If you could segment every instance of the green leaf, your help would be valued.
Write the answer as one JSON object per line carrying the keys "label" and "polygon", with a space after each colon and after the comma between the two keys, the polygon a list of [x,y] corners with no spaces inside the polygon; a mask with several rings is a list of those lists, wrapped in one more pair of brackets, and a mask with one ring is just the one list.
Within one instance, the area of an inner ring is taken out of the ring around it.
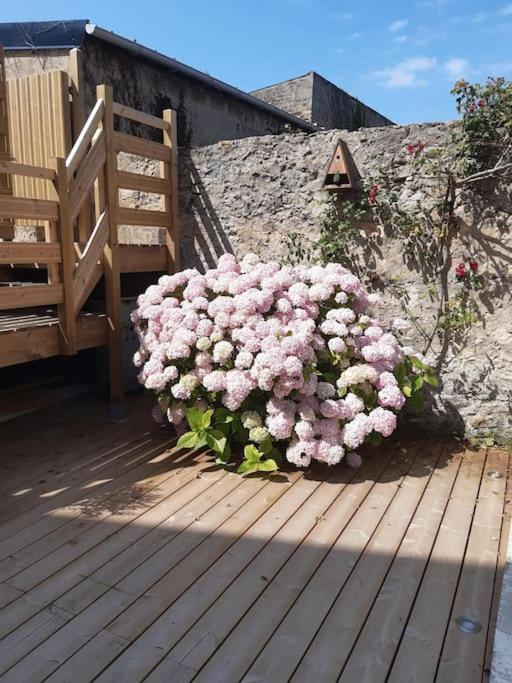
{"label": "green leaf", "polygon": [[411,397],[412,393],[412,388],[410,385],[406,385],[402,387],[402,391],[405,396],[407,397]]}
{"label": "green leaf", "polygon": [[254,464],[259,462],[262,454],[258,448],[251,444],[244,447],[244,457],[246,461]]}
{"label": "green leaf", "polygon": [[263,454],[269,456],[273,449],[272,441],[270,439],[266,439],[258,445]]}
{"label": "green leaf", "polygon": [[424,383],[424,379],[422,376],[418,376],[413,379],[412,386],[414,392],[419,391],[422,387]]}
{"label": "green leaf", "polygon": [[276,471],[278,468],[278,466],[275,460],[271,458],[269,458],[259,463],[258,467],[259,471],[268,472]]}
{"label": "green leaf", "polygon": [[249,461],[245,461],[241,463],[237,469],[237,473],[240,474],[245,474],[253,471],[257,471],[258,466],[257,463],[247,462]]}
{"label": "green leaf", "polygon": [[208,429],[206,428],[210,427],[212,418],[214,412],[213,408],[208,410],[204,411],[201,418],[201,425],[203,429]]}
{"label": "green leaf", "polygon": [[398,381],[400,386],[402,386],[405,382],[407,378],[407,374],[406,369],[404,364],[400,364],[395,370],[395,375]]}
{"label": "green leaf", "polygon": [[412,394],[408,402],[411,407],[417,410],[422,410],[424,406],[424,400],[421,394],[422,393],[417,392]]}
{"label": "green leaf", "polygon": [[222,453],[218,454],[215,460],[215,463],[220,465],[224,465],[230,460],[232,453],[231,454],[231,449],[229,445],[229,443],[226,443],[224,450]]}
{"label": "green leaf", "polygon": [[224,452],[227,442],[225,435],[221,431],[215,430],[210,430],[206,433],[205,440],[206,438],[206,443],[211,449],[220,454]]}
{"label": "green leaf", "polygon": [[196,408],[189,408],[186,412],[187,421],[192,431],[199,432],[203,427],[202,420],[203,416],[203,412]]}
{"label": "green leaf", "polygon": [[438,379],[436,375],[432,372],[431,372],[424,374],[424,381],[430,385],[436,387],[438,386]]}
{"label": "green leaf", "polygon": [[347,393],[347,387],[346,387],[343,386],[338,389],[338,396],[341,398],[345,397]]}
{"label": "green leaf", "polygon": [[227,437],[228,437],[231,431],[231,425],[227,423],[220,423],[216,422],[215,425],[215,429],[221,432]]}
{"label": "green leaf", "polygon": [[193,449],[198,447],[198,442],[199,440],[198,433],[193,431],[189,431],[180,436],[176,445],[180,448]]}
{"label": "green leaf", "polygon": [[421,370],[425,369],[426,366],[424,364],[421,360],[414,356],[409,356],[409,360],[412,366],[416,369]]}
{"label": "green leaf", "polygon": [[197,448],[201,448],[207,446],[207,440],[206,442],[207,432],[204,430],[200,430],[197,434],[198,437]]}
{"label": "green leaf", "polygon": [[230,411],[224,407],[216,408],[214,416],[216,424],[222,423],[223,424],[228,424],[233,422],[234,417]]}

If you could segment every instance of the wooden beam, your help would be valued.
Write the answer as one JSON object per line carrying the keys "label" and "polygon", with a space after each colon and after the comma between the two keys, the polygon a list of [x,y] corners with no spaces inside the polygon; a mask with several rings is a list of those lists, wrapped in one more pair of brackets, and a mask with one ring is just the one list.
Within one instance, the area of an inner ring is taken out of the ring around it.
{"label": "wooden beam", "polygon": [[113,134],[114,136],[114,148],[116,152],[124,152],[156,160],[170,162],[171,158],[170,150],[162,144],[127,134],[117,132]]}
{"label": "wooden beam", "polygon": [[113,101],[113,112],[114,114],[137,122],[145,125],[163,130],[167,129],[168,125],[167,121],[147,113],[143,112],[122,104]]}
{"label": "wooden beam", "polygon": [[98,280],[95,271],[100,257],[106,245],[109,233],[109,223],[107,209],[102,213],[84,250],[75,272],[73,281],[74,305],[75,315],[79,312]]}
{"label": "wooden beam", "polygon": [[120,188],[137,191],[158,194],[170,194],[171,190],[169,182],[164,178],[123,171],[117,171],[116,178],[117,186]]}
{"label": "wooden beam", "polygon": [[73,224],[81,209],[89,197],[89,193],[92,191],[94,182],[100,171],[105,161],[106,152],[105,147],[104,133],[102,129],[98,129],[94,135],[91,148],[83,160],[75,180],[70,181],[70,219]]}
{"label": "wooden beam", "polygon": [[[61,335],[58,324],[30,327],[8,332],[0,333],[0,368],[49,357],[60,355],[61,351]],[[106,317],[102,315],[91,314],[80,316],[77,322],[77,351],[102,346],[107,343],[107,324]]]}
{"label": "wooden beam", "polygon": [[[113,95],[111,86],[101,85],[97,87],[97,97],[105,102],[102,121],[102,127],[105,134],[106,158],[103,176],[104,180],[104,196],[109,215],[109,237],[104,249],[103,264],[105,281],[106,307],[108,319],[109,375],[111,410],[113,417],[119,417],[125,413],[125,399],[122,357],[121,286],[120,277],[118,239],[118,190],[116,185],[117,157],[115,145],[115,136],[120,134],[114,133]],[[104,207],[97,207],[97,211],[104,211]]]}
{"label": "wooden beam", "polygon": [[14,265],[27,264],[55,264],[61,262],[61,255],[60,244],[56,243],[48,243],[34,242],[20,243],[16,242],[8,243],[4,242],[0,244],[0,264],[10,264]]}
{"label": "wooden beam", "polygon": [[[71,89],[71,99],[72,121],[73,143],[77,140],[84,126],[86,118],[85,100],[83,90],[84,77],[83,72],[83,51],[77,48],[70,50],[69,57]],[[80,213],[78,220],[78,228],[79,240],[83,242],[87,241],[91,233],[91,214],[90,207],[86,205]]]}
{"label": "wooden beam", "polygon": [[71,217],[70,211],[66,162],[64,158],[58,157],[54,160],[57,176],[56,187],[59,198],[59,212],[58,237],[61,245],[62,259],[61,266],[63,291],[64,295],[62,303],[59,307],[59,318],[63,339],[63,352],[67,355],[75,355],[77,348],[76,319],[73,295],[73,275],[75,267],[75,259],[73,225],[74,221]]}
{"label": "wooden beam", "polygon": [[39,306],[58,304],[63,303],[63,288],[62,284],[31,284],[29,285],[24,285],[4,286],[0,287],[0,310],[6,310]]}
{"label": "wooden beam", "polygon": [[164,119],[168,121],[169,125],[169,129],[163,132],[163,136],[164,144],[170,149],[171,155],[171,161],[169,165],[161,164],[161,175],[168,181],[170,188],[170,196],[164,196],[161,201],[162,209],[170,216],[170,223],[167,227],[166,236],[166,243],[168,254],[168,273],[177,272],[180,268],[180,237],[179,214],[178,166],[177,123],[177,115],[174,110],[168,109],[163,112]]}
{"label": "wooden beam", "polygon": [[0,216],[14,219],[21,218],[56,221],[59,215],[58,204],[56,201],[41,199],[29,199],[18,197],[0,196]]}
{"label": "wooden beam", "polygon": [[69,181],[72,178],[88,147],[101,121],[103,115],[104,103],[100,98],[96,103],[66,160],[67,176]]}
{"label": "wooden beam", "polygon": [[117,210],[118,225],[131,225],[153,227],[171,227],[171,220],[169,214],[163,211],[154,211],[121,207],[120,206]]}
{"label": "wooden beam", "polygon": [[0,173],[7,173],[13,175],[17,175],[49,180],[54,181],[56,177],[55,173],[52,169],[43,167],[24,164],[12,161],[0,160]]}

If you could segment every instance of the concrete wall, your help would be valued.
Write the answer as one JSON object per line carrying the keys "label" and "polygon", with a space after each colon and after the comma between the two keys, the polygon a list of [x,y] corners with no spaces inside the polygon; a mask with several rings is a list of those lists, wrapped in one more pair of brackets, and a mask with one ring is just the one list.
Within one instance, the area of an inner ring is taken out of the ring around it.
{"label": "concrete wall", "polygon": [[280,133],[290,128],[282,119],[234,98],[227,96],[216,90],[149,61],[134,57],[131,53],[92,37],[86,37],[83,47],[87,110],[91,108],[94,101],[96,84],[105,83],[113,86],[114,98],[122,103],[155,115],[161,115],[163,109],[172,108],[178,111],[178,132],[180,145],[205,145],[223,139],[235,139],[250,136]]}
{"label": "concrete wall", "polygon": [[365,104],[354,98],[347,93],[319,75],[314,73],[313,86],[312,109],[312,121],[320,127],[325,129],[342,128],[349,130],[356,130],[360,128],[385,126],[393,124],[390,120]]}
{"label": "concrete wall", "polygon": [[313,104],[312,98],[314,75],[313,71],[301,77],[292,79],[263,88],[252,92],[253,95],[283,110],[312,122],[313,118],[312,108]]}
{"label": "concrete wall", "polygon": [[62,50],[18,51],[5,53],[5,61],[6,75],[7,79],[19,78],[46,71],[58,70],[69,71],[70,67],[69,62],[69,50],[64,49]]}
{"label": "concrete wall", "polygon": [[261,89],[252,92],[252,94],[278,107],[318,125],[319,128],[331,129],[336,128],[351,130],[355,130],[362,127],[371,127],[392,125],[392,121],[353,97],[337,86],[315,72],[311,72],[303,76],[289,80]]}
{"label": "concrete wall", "polygon": [[[249,251],[257,252],[267,259],[287,258],[281,237],[288,232],[298,232],[308,237],[317,236],[324,209],[325,193],[322,189],[324,171],[339,136],[347,142],[359,172],[363,177],[374,176],[382,166],[395,178],[401,204],[413,208],[418,199],[428,203],[432,181],[413,165],[405,150],[406,143],[424,141],[428,148],[445,145],[450,134],[457,131],[456,124],[374,128],[351,133],[336,130],[309,135],[300,134],[252,138],[181,151],[180,162],[182,257],[184,267],[195,265],[204,268],[214,264],[222,252],[231,251],[240,256]],[[512,319],[511,315],[512,253],[512,186],[490,184],[474,192],[461,194],[455,210],[461,231],[453,249],[453,264],[467,259],[470,252],[478,259],[485,286],[477,296],[478,320],[460,340],[446,345],[441,336],[435,336],[428,358],[440,369],[441,391],[427,411],[414,418],[418,427],[433,430],[450,429],[458,432],[487,433],[501,440],[512,437]],[[436,266],[428,257],[422,262],[405,261],[400,241],[369,226],[361,234],[359,248],[351,249],[350,258],[352,268],[378,289],[392,277],[405,290],[412,320],[430,329],[438,309],[430,294]],[[383,288],[386,304],[384,318],[404,314],[386,284]],[[409,340],[421,350],[424,346],[424,338],[412,325]],[[450,291],[458,291],[451,266]]]}

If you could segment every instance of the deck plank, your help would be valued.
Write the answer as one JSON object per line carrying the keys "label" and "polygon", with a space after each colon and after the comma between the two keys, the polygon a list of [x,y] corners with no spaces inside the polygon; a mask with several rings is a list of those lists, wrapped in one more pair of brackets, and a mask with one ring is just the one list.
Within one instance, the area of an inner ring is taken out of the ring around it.
{"label": "deck plank", "polygon": [[[399,457],[386,468],[387,462],[381,458],[372,459],[365,470],[361,471],[347,489],[343,490],[336,501],[324,515],[324,519],[312,527],[298,549],[282,564],[271,571],[272,567],[265,555],[261,559],[261,567],[249,566],[240,579],[231,586],[230,591],[202,617],[169,654],[175,661],[197,670],[208,663],[198,676],[198,680],[215,680],[220,669],[226,670],[227,679],[238,680],[264,643],[263,639],[271,635],[273,623],[280,621],[290,604],[299,593],[325,555],[340,536],[351,537],[355,544],[366,535],[366,526],[356,530],[356,517],[363,524],[363,510],[368,510],[367,525],[377,524],[387,503],[396,490],[396,482],[380,481],[388,478],[388,471],[391,479],[403,477],[410,466],[412,458],[408,454]],[[258,572],[268,577],[269,582],[257,585],[257,592],[250,588]],[[238,592],[244,597],[238,601],[244,610],[237,609],[237,614],[230,605]],[[246,612],[242,620],[236,625],[242,612]],[[283,547],[287,549],[286,538]]]}
{"label": "deck plank", "polygon": [[[457,683],[468,683],[482,681],[485,650],[490,615],[488,606],[491,604],[497,564],[508,468],[508,458],[492,449],[488,455],[464,561],[447,633],[440,660],[437,674],[440,681],[447,680]],[[462,614],[480,623],[482,628],[478,634],[470,635],[464,633],[457,628],[455,619]],[[500,479],[490,478],[487,473],[493,471],[499,473]]]}
{"label": "deck plank", "polygon": [[[302,653],[306,651],[330,609],[343,587],[347,572],[340,572],[339,554],[344,550],[340,542],[341,548],[330,553],[314,576],[307,588],[296,602],[245,676],[244,681],[286,680],[293,674],[296,664],[293,659],[280,657],[279,653],[286,650]],[[450,449],[444,448],[438,468],[434,472],[422,500],[400,547],[407,551],[402,564],[396,567],[394,575],[392,570],[388,579],[391,586],[382,591],[385,597],[382,607],[385,616],[393,624],[393,609],[399,609],[399,597],[408,593],[414,598],[415,592],[411,571],[419,569],[415,561],[425,550],[425,546],[419,543],[435,524],[429,523],[430,517],[439,518],[439,509],[449,496],[451,480],[455,478],[460,460],[453,457]],[[391,637],[385,628],[385,619],[377,618],[375,605],[372,611],[378,632],[377,638],[369,634],[371,648],[363,648],[364,657],[373,657],[380,645]],[[360,670],[351,680],[363,681]],[[371,681],[383,680],[384,676],[374,675]],[[398,565],[400,550],[395,561]]]}
{"label": "deck plank", "polygon": [[[202,522],[203,530],[198,533],[178,533],[159,551],[112,588],[108,588],[103,595],[82,611],[68,623],[64,633],[56,633],[35,649],[8,673],[6,680],[39,681],[49,675],[111,622],[114,616],[121,613],[135,601],[140,594],[162,575],[168,571],[193,549],[193,544],[199,544],[204,537],[214,532],[219,520],[206,518],[207,510],[202,520],[201,515],[202,501],[198,499],[191,502],[186,511],[186,518],[190,523],[182,531],[195,524],[199,528]],[[238,509],[230,506],[229,494],[213,507],[217,515],[220,508],[227,518]],[[261,480],[250,479],[238,483],[246,489],[261,487]],[[230,494],[235,497],[237,489]],[[167,562],[161,561],[164,556]]]}
{"label": "deck plank", "polygon": [[485,461],[485,451],[474,453],[466,450],[450,500],[425,573],[389,676],[389,681],[393,683],[431,683],[434,679],[446,627],[448,622],[466,546]]}
{"label": "deck plank", "polygon": [[[0,616],[0,637],[9,634],[9,643],[17,636],[20,643],[19,650],[24,649],[25,654],[45,639],[36,631],[36,637],[26,638],[27,623],[38,623],[38,612],[54,608],[66,610],[73,617],[73,596],[73,587],[84,587],[88,602],[81,609],[95,601],[97,591],[106,592],[110,586],[101,582],[96,576],[102,568],[113,565],[117,567],[121,577],[142,562],[138,552],[138,541],[147,533],[152,534],[152,541],[158,533],[161,546],[178,533],[184,508],[212,485],[207,471],[211,464],[204,459],[192,467],[178,470],[176,476],[164,482],[159,497],[155,493],[154,500],[155,506],[141,514],[134,510],[124,519],[125,524],[94,549],[94,553],[87,553],[60,569],[57,573],[28,592],[19,600],[5,608]],[[10,645],[0,640],[0,672],[18,660],[11,661]],[[146,520],[155,524],[155,526],[146,525]],[[172,529],[167,529],[166,522],[170,523]]]}
{"label": "deck plank", "polygon": [[[150,423],[146,402],[139,396],[130,400],[134,418],[121,426],[106,423],[98,404],[84,397],[33,413],[31,434],[20,428],[22,420],[0,425],[0,435],[11,457],[1,465],[0,540],[0,680],[8,682],[88,683],[93,680],[133,683],[242,680],[247,683],[299,680],[376,682],[477,681],[489,657],[502,565],[497,552],[503,549],[503,522],[508,456],[500,451],[462,452],[455,442],[447,443],[436,466],[442,443],[418,438],[391,442],[368,458],[359,470],[320,467],[277,477],[240,477],[212,466],[208,453],[192,456],[167,448],[173,440]],[[479,636],[466,636],[453,627],[453,618],[466,607],[484,626]],[[485,476],[491,468],[504,473],[501,480]]]}

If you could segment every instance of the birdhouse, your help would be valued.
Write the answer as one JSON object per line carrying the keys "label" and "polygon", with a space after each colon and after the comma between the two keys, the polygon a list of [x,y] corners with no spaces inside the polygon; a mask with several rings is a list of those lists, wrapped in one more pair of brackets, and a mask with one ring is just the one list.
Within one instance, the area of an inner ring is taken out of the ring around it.
{"label": "birdhouse", "polygon": [[347,145],[343,140],[339,139],[332,157],[327,169],[323,185],[323,188],[330,191],[353,191],[357,190],[356,176],[354,170],[354,166]]}

